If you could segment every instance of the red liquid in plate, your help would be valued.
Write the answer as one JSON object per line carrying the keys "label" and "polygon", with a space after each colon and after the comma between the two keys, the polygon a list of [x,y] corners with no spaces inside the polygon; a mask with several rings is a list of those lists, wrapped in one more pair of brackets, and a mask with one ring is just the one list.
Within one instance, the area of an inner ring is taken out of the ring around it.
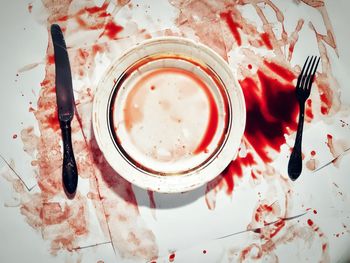
{"label": "red liquid in plate", "polygon": [[[160,122],[167,123],[169,128],[178,129],[179,135],[169,139],[176,140],[170,143],[175,145],[184,140],[180,134],[185,128],[201,129],[206,126],[204,132],[198,131],[200,137],[192,138],[192,142],[186,142],[179,148],[185,148],[188,143],[192,144],[191,153],[196,154],[205,151],[212,140],[218,125],[218,109],[212,93],[205,83],[197,76],[193,73],[189,71],[177,68],[161,68],[154,70],[141,78],[136,84],[133,89],[128,95],[124,110],[125,126],[130,136],[134,127],[142,125],[139,129],[145,129],[145,125],[156,126],[163,126]],[[154,106],[148,120],[145,114],[145,102],[150,107]],[[208,117],[206,123],[198,123],[198,125],[190,125],[196,124],[196,120],[202,119],[206,114]],[[192,113],[195,109],[197,116],[188,114],[189,110]],[[160,139],[159,144],[165,143],[164,140]],[[180,154],[185,150],[178,149]],[[156,144],[152,147],[156,148]],[[161,133],[159,138],[162,138]]]}
{"label": "red liquid in plate", "polygon": [[136,166],[153,173],[166,175],[187,173],[194,170],[208,162],[219,152],[226,137],[228,118],[228,107],[225,89],[220,81],[212,71],[199,63],[179,56],[159,56],[152,58],[148,58],[135,64],[127,70],[116,83],[116,91],[111,103],[111,118],[112,132],[118,147],[125,157]]}

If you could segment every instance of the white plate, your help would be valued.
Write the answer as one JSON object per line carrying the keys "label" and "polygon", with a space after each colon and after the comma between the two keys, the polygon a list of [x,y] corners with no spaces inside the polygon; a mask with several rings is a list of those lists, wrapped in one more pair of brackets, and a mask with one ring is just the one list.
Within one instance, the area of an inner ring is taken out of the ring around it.
{"label": "white plate", "polygon": [[210,48],[187,39],[175,37],[165,37],[145,41],[133,47],[113,63],[98,86],[93,105],[93,128],[98,145],[111,166],[125,179],[142,188],[165,193],[184,192],[198,187],[215,178],[236,156],[244,132],[246,111],[243,94],[227,63]]}

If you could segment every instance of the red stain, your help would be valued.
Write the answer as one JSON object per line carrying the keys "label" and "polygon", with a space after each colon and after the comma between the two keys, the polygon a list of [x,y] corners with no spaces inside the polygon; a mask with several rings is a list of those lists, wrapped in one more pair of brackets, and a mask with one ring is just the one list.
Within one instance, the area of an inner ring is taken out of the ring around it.
{"label": "red stain", "polygon": [[333,101],[333,92],[329,87],[329,83],[326,83],[318,78],[316,78],[316,80],[318,87],[320,96],[321,104],[321,112],[323,115],[327,115],[332,107]]}
{"label": "red stain", "polygon": [[48,55],[47,58],[47,62],[50,66],[50,64],[54,64],[55,63],[55,59],[53,53],[52,55]]}
{"label": "red stain", "polygon": [[242,27],[239,23],[234,21],[232,15],[232,11],[227,11],[229,12],[224,12],[220,13],[220,17],[225,20],[230,30],[238,45],[239,46],[240,46],[242,42],[240,34],[238,30],[238,29],[242,29]]}
{"label": "red stain", "polygon": [[174,262],[175,258],[175,253],[173,253],[169,255],[169,262]]}
{"label": "red stain", "polygon": [[272,205],[262,204],[264,205],[259,205],[255,212],[255,216],[254,217],[256,222],[260,222],[258,221],[263,220],[264,224],[264,225],[268,222],[264,221],[264,217],[265,218],[267,214],[269,214],[273,213],[273,209]]}
{"label": "red stain", "polygon": [[252,65],[250,64],[248,64],[248,69],[252,69]]}
{"label": "red stain", "polygon": [[310,122],[314,117],[312,110],[312,100],[310,99],[309,98],[306,102],[305,114],[306,116],[307,121],[309,121]]}
{"label": "red stain", "polygon": [[150,88],[151,90],[155,90],[155,86],[153,84]]}
{"label": "red stain", "polygon": [[105,50],[104,49],[101,45],[96,44],[92,46],[92,54],[94,57],[98,54],[96,53],[101,53]]}
{"label": "red stain", "polygon": [[[298,112],[298,104],[296,99],[294,86],[290,83],[283,83],[278,79],[268,76],[259,69],[257,73],[258,80],[257,81],[251,77],[247,77],[239,82],[241,86],[245,96],[247,115],[245,134],[246,138],[253,147],[263,161],[267,163],[273,161],[268,152],[269,148],[279,152],[281,145],[285,143],[284,133],[287,133],[287,127],[291,130],[296,130],[297,125],[296,120]],[[291,80],[294,74],[287,69],[282,70],[282,67],[276,65],[268,62],[269,67],[274,69],[273,71],[277,73],[285,79]]]}
{"label": "red stain", "polygon": [[112,21],[109,21],[105,26],[105,28],[101,36],[104,35],[108,37],[108,38],[112,40],[117,39],[117,35],[123,30],[123,27],[116,24]]}
{"label": "red stain", "polygon": [[149,198],[150,202],[150,206],[152,209],[156,208],[156,205],[154,197],[154,192],[150,190],[147,190],[147,191]]}
{"label": "red stain", "polygon": [[313,226],[314,223],[313,222],[311,219],[308,219],[307,222],[309,226]]}
{"label": "red stain", "polygon": [[268,239],[271,239],[272,238],[279,233],[279,232],[285,225],[285,220],[283,219],[279,220],[274,224],[274,226],[275,227],[270,233],[270,235]]}
{"label": "red stain", "polygon": [[90,15],[91,15],[97,14],[97,17],[103,17],[101,18],[107,17],[110,15],[106,12],[107,6],[108,8],[108,3],[104,3],[101,7],[95,6],[91,7],[87,7],[83,9]]}
{"label": "red stain", "polygon": [[33,4],[31,3],[28,4],[28,10],[30,14],[32,12]]}
{"label": "red stain", "polygon": [[243,167],[245,166],[249,166],[253,164],[255,164],[254,158],[253,158],[252,154],[248,153],[246,157],[241,158],[237,158],[236,160],[231,162],[229,166],[223,171],[221,175],[227,185],[227,193],[230,194],[233,192],[234,188],[234,178],[235,176],[240,177],[242,177]]}
{"label": "red stain", "polygon": [[284,79],[289,82],[291,82],[296,78],[295,74],[291,71],[280,65],[273,62],[270,62],[265,60],[264,63],[268,68],[278,75]]}
{"label": "red stain", "polygon": [[46,127],[50,127],[51,128],[55,131],[59,130],[60,129],[60,125],[59,123],[57,109],[52,113],[53,114],[48,115],[44,124]]}
{"label": "red stain", "polygon": [[272,44],[270,40],[269,34],[265,32],[266,33],[261,33],[260,36],[264,44],[267,48],[271,50],[273,49]]}

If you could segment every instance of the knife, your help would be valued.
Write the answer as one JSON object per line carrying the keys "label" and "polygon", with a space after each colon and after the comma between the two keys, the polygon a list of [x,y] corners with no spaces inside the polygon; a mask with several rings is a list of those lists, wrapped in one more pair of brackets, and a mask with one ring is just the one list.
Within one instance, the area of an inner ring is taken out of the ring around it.
{"label": "knife", "polygon": [[62,133],[63,147],[63,157],[62,178],[64,187],[68,196],[73,195],[76,191],[78,180],[78,175],[77,168],[72,145],[71,134],[71,120],[73,119],[75,107],[70,65],[65,42],[60,26],[54,23],[51,27],[51,34],[54,48],[55,68],[56,96],[58,112],[58,117]]}

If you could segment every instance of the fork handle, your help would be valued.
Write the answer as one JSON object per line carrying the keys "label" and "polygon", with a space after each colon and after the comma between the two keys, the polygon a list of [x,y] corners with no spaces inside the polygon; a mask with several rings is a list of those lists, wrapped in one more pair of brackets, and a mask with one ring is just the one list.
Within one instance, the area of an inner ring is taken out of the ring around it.
{"label": "fork handle", "polygon": [[289,160],[288,167],[288,172],[290,179],[294,181],[295,180],[300,176],[302,169],[302,138],[304,119],[305,105],[304,103],[300,103],[300,109],[298,125],[296,137],[294,146]]}

